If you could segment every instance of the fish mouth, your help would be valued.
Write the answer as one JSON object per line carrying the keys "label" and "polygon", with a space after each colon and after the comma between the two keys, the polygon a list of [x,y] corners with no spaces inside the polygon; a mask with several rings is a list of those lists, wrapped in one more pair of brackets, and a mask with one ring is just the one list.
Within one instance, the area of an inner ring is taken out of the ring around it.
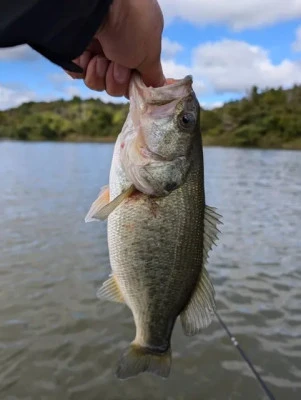
{"label": "fish mouth", "polygon": [[139,98],[140,102],[143,106],[150,105],[159,106],[164,105],[183,98],[188,96],[193,93],[192,85],[193,83],[193,79],[192,75],[188,75],[181,79],[167,79],[165,85],[160,87],[147,87],[144,83],[140,75],[137,72],[133,74],[130,84],[129,95],[130,93],[130,100],[136,102],[135,98]]}
{"label": "fish mouth", "polygon": [[[166,81],[166,85],[165,83],[164,87],[167,86],[170,88],[171,88],[184,85],[187,84],[191,84],[191,86],[193,82],[193,78],[192,75],[186,75],[184,78],[180,79],[167,78]],[[156,89],[160,89],[160,87],[158,88],[153,88]]]}

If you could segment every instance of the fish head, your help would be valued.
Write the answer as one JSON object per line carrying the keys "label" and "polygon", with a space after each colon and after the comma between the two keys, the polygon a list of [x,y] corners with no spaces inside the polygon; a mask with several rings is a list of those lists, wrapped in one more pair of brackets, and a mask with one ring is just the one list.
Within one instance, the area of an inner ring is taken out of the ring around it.
{"label": "fish head", "polygon": [[125,132],[121,154],[121,160],[125,171],[130,181],[141,191],[146,194],[159,196],[167,195],[184,183],[191,162],[191,151],[195,136],[200,135],[199,120],[200,107],[192,87],[192,77],[188,76],[180,80],[169,80],[168,84],[159,88],[146,87],[139,75],[135,74],[132,79],[130,86],[130,111],[131,129]]}
{"label": "fish head", "polygon": [[136,78],[133,83],[131,92],[133,100],[131,112],[134,125],[144,144],[148,151],[154,155],[166,160],[172,160],[176,158],[187,154],[191,145],[192,139],[197,123],[199,106],[195,95],[192,88],[192,77],[188,76],[181,80],[172,80],[172,83],[159,88],[149,88],[144,85],[141,79]]}

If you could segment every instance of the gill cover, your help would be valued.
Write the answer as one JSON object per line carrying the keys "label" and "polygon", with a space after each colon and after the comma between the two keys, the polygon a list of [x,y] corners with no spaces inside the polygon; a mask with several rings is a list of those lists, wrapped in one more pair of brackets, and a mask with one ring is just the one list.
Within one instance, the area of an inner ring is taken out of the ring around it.
{"label": "gill cover", "polygon": [[120,161],[129,180],[140,191],[149,195],[165,196],[183,184],[187,175],[190,164],[190,152],[195,135],[199,133],[199,105],[192,88],[192,77],[188,76],[181,80],[175,80],[171,84],[158,88],[146,87],[139,75],[135,74],[132,79],[130,87],[130,128],[123,141],[123,146],[120,150]]}

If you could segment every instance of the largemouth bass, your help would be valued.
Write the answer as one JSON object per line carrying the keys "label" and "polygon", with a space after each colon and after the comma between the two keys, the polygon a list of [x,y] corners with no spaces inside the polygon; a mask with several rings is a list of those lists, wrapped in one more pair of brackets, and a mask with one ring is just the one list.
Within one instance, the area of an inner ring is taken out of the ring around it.
{"label": "largemouth bass", "polygon": [[118,378],[125,379],[146,371],[165,377],[169,376],[171,365],[170,341],[175,322],[179,315],[185,335],[195,335],[210,324],[215,310],[214,289],[205,267],[208,253],[217,237],[218,232],[219,214],[205,203],[203,156],[200,127],[200,108],[192,87],[192,78],[189,76],[160,88],[147,88],[138,75],[133,75],[130,87],[130,112],[115,145],[110,174],[109,187],[105,187],[92,205],[86,217],[86,222],[108,218],[108,242],[112,274],[98,292],[98,297],[124,303],[131,309],[136,327],[136,338],[121,357],[116,374]]}

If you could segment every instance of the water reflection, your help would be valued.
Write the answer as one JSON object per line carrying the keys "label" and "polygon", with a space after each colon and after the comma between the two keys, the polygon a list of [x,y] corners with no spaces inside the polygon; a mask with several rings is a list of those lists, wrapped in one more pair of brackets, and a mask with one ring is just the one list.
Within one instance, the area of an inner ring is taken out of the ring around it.
{"label": "water reflection", "polygon": [[[134,328],[130,312],[124,306],[97,301],[95,291],[109,273],[109,265],[105,224],[84,224],[83,218],[102,185],[107,184],[113,145],[41,143],[16,143],[0,142],[1,222],[0,297],[0,397],[5,400],[18,399],[146,399],[265,399],[260,388],[218,324],[214,322],[203,334],[192,338],[185,338],[178,323],[172,341],[174,356],[172,374],[166,382],[148,375],[124,382],[116,381],[112,373],[120,353],[134,335]],[[223,232],[218,246],[211,255],[209,268],[215,284],[220,312],[278,398],[300,399],[301,389],[301,249],[300,245],[301,195],[301,152],[205,148],[205,163],[207,204],[218,207],[223,216]]]}

